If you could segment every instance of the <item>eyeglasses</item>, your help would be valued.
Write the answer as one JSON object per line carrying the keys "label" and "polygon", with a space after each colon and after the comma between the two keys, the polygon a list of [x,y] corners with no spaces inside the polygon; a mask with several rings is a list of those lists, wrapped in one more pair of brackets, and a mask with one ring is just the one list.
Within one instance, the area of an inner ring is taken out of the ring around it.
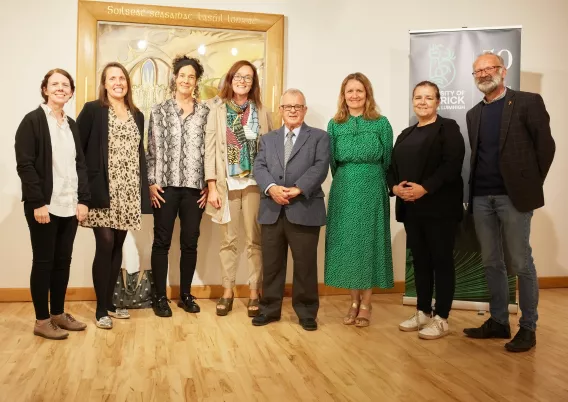
{"label": "eyeglasses", "polygon": [[249,75],[244,76],[239,74],[235,74],[233,78],[233,81],[237,81],[238,82],[242,80],[243,80],[247,83],[251,83],[253,80],[253,76]]}
{"label": "eyeglasses", "polygon": [[293,110],[298,111],[302,111],[305,107],[305,105],[282,105],[280,106],[283,110],[287,111],[291,111]]}
{"label": "eyeglasses", "polygon": [[473,76],[478,77],[484,72],[486,74],[490,75],[494,70],[499,69],[504,67],[502,66],[490,66],[492,67],[488,67],[481,69],[475,70],[472,74]]}

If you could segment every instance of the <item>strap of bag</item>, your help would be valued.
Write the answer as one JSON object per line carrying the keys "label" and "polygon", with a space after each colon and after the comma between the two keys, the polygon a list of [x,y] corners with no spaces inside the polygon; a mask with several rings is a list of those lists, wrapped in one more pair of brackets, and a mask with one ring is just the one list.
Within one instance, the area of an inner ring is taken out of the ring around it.
{"label": "strap of bag", "polygon": [[142,280],[145,275],[145,270],[142,270],[138,272],[138,276],[136,285],[133,290],[128,289],[127,276],[127,270],[123,268],[120,270],[122,271],[122,275],[125,292],[127,295],[131,296],[135,295],[137,290],[141,285]]}

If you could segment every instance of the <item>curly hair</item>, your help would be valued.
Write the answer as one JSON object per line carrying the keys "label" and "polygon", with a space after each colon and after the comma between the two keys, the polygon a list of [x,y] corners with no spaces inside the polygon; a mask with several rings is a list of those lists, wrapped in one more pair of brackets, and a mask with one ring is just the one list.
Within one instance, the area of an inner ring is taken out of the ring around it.
{"label": "curly hair", "polygon": [[201,77],[203,76],[204,70],[203,66],[197,58],[192,58],[185,55],[177,55],[172,62],[172,71],[173,73],[170,82],[169,90],[172,96],[174,96],[176,91],[176,85],[175,81],[180,70],[184,67],[189,65],[193,67],[195,71],[196,77],[196,84],[194,90],[194,97],[197,98],[199,97],[199,85]]}

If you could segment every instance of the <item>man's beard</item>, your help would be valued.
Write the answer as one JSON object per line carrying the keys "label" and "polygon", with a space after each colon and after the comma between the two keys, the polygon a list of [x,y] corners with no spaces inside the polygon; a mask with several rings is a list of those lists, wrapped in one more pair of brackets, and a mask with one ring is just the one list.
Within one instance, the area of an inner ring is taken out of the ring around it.
{"label": "man's beard", "polygon": [[487,95],[491,93],[501,85],[503,81],[503,77],[499,74],[493,76],[487,76],[482,82],[481,78],[476,78],[476,85],[481,92]]}

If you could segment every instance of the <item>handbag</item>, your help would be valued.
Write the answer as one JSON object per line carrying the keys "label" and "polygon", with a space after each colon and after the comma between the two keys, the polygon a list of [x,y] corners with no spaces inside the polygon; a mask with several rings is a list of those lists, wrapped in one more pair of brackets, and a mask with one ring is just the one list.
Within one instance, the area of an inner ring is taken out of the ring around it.
{"label": "handbag", "polygon": [[113,304],[119,308],[147,308],[151,307],[152,301],[152,293],[154,284],[151,271],[143,270],[129,274],[126,269],[122,267],[121,273],[118,277],[115,285],[113,297]]}

